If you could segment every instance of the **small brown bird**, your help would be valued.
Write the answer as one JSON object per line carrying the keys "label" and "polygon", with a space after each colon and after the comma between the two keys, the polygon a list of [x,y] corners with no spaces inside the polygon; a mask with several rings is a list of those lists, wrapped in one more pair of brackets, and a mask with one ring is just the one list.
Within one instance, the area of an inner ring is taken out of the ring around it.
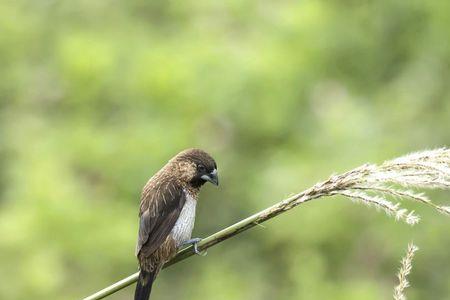
{"label": "small brown bird", "polygon": [[135,292],[135,300],[149,300],[153,282],[158,273],[166,262],[173,258],[179,248],[185,245],[194,244],[194,250],[198,255],[197,244],[201,239],[197,238],[191,239],[195,216],[195,212],[199,190],[204,183],[209,182],[218,185],[217,165],[213,158],[204,151],[197,149],[188,149],[181,152],[174,157],[146,183],[142,191],[139,215],[140,219],[136,255],[139,261],[140,273]]}

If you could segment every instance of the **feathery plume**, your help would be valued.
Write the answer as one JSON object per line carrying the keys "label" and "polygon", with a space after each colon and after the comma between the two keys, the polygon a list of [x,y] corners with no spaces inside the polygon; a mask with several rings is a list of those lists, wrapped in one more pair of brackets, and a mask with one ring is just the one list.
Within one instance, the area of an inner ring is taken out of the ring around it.
{"label": "feathery plume", "polygon": [[450,207],[436,204],[426,197],[423,193],[416,192],[410,188],[433,188],[450,189],[450,150],[446,148],[435,149],[410,154],[385,162],[380,165],[366,164],[345,173],[331,176],[328,180],[317,184],[304,192],[293,196],[294,200],[290,198],[284,201],[288,209],[306,201],[325,196],[340,195],[349,198],[353,201],[363,203],[383,211],[388,215],[412,225],[417,224],[420,220],[419,216],[405,208],[401,208],[398,200],[412,200],[430,206],[440,213],[450,216]]}
{"label": "feathery plume", "polygon": [[405,300],[407,299],[404,294],[404,290],[410,286],[409,282],[407,278],[411,271],[412,267],[412,261],[416,251],[420,249],[412,243],[410,243],[407,250],[406,255],[402,259],[400,268],[397,274],[397,276],[399,283],[394,289],[393,296],[394,300]]}

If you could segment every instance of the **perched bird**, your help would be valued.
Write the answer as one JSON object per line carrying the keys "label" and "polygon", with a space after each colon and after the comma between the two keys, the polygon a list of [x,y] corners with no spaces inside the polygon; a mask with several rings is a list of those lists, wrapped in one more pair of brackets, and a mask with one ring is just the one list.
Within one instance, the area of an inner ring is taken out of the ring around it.
{"label": "perched bird", "polygon": [[198,255],[197,244],[201,239],[191,239],[195,216],[195,212],[199,190],[204,183],[209,182],[218,185],[217,165],[213,158],[204,151],[197,149],[188,149],[181,152],[174,157],[146,183],[143,189],[141,197],[139,216],[140,217],[138,239],[136,249],[136,255],[139,261],[140,273],[135,292],[135,300],[149,300],[153,282],[158,273],[166,262],[173,258],[179,248],[184,245],[193,244],[195,251]]}

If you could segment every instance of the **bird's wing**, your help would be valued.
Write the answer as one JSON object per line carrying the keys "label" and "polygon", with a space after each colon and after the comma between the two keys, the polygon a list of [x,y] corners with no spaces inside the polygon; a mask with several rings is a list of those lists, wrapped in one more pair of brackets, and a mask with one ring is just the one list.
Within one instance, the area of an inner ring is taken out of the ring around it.
{"label": "bird's wing", "polygon": [[173,183],[163,183],[156,187],[145,188],[142,197],[140,209],[140,219],[138,239],[136,250],[136,256],[142,251],[146,257],[151,254],[164,242],[174,226],[178,218],[186,200],[185,192],[181,187]]}

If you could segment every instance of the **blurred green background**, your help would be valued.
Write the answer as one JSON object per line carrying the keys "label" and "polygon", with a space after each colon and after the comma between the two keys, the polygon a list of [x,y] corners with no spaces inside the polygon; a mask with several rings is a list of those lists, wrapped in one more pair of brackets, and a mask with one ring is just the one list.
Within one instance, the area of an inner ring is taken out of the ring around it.
{"label": "blurred green background", "polygon": [[[221,184],[218,190],[209,185],[202,190],[194,236],[206,236],[337,172],[342,172],[366,162],[379,162],[411,151],[450,145],[450,1],[190,1],[137,0],[123,1],[46,1],[2,0],[0,6],[0,299],[80,299],[138,270],[134,255],[140,190],[150,176],[178,151],[188,147],[200,147],[210,152],[218,161]],[[408,242],[412,240],[421,248],[416,257],[408,296],[412,299],[450,299],[450,248],[449,220],[426,207],[405,203],[424,218],[414,229],[369,208],[337,198],[314,201],[211,249],[207,257],[193,257],[162,272],[155,285],[153,299],[389,299],[396,281],[395,274]],[[120,291],[108,299],[131,299],[135,286]],[[437,203],[448,203],[449,193],[433,191],[429,194]]]}

